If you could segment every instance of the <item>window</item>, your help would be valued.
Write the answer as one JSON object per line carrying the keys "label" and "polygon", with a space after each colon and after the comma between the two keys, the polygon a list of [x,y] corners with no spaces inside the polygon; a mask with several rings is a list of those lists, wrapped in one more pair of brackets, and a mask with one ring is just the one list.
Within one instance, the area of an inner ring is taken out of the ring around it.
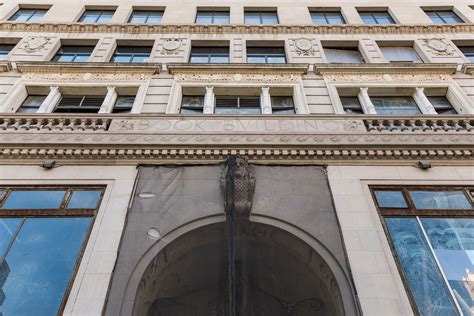
{"label": "window", "polygon": [[133,62],[148,62],[150,55],[151,51],[151,47],[143,46],[118,46],[112,58],[111,62],[122,62],[126,63]]}
{"label": "window", "polygon": [[199,114],[203,114],[204,98],[203,96],[183,96],[182,100],[180,113],[183,114],[188,114],[192,115]]}
{"label": "window", "polygon": [[11,44],[0,44],[0,60],[5,60],[8,55],[15,45]]}
{"label": "window", "polygon": [[90,23],[110,23],[114,14],[114,10],[86,10],[81,17],[79,21],[79,22]]}
{"label": "window", "polygon": [[286,63],[285,51],[283,47],[247,47],[247,63]]}
{"label": "window", "polygon": [[105,99],[105,96],[81,95],[63,95],[53,111],[55,113],[98,113]]}
{"label": "window", "polygon": [[261,113],[260,100],[260,96],[216,96],[215,103],[215,114],[234,115],[246,115],[259,114]]}
{"label": "window", "polygon": [[348,114],[364,114],[360,103],[357,97],[341,97],[340,99],[345,113]]}
{"label": "window", "polygon": [[47,11],[47,9],[19,9],[14,15],[9,18],[9,21],[22,22],[38,22],[44,16]]}
{"label": "window", "polygon": [[445,96],[427,96],[428,99],[435,109],[438,114],[445,115],[457,114],[453,107],[449,101]]}
{"label": "window", "polygon": [[294,114],[296,113],[292,96],[271,96],[271,98],[272,114],[279,115],[283,115]]}
{"label": "window", "polygon": [[446,24],[463,23],[463,20],[451,10],[447,10],[443,11],[425,11],[425,12],[432,21],[433,23],[438,24]]}
{"label": "window", "polygon": [[471,63],[474,63],[474,46],[459,46],[459,48],[461,51],[465,56]]}
{"label": "window", "polygon": [[362,56],[357,47],[324,47],[324,51],[326,58],[327,62],[332,63],[364,63],[364,60]]}
{"label": "window", "polygon": [[229,24],[230,22],[229,13],[228,9],[227,11],[210,11],[198,10],[197,13],[195,22],[198,24]]}
{"label": "window", "polygon": [[36,113],[39,108],[47,96],[43,95],[29,95],[25,100],[20,107],[17,112],[22,113]]}
{"label": "window", "polygon": [[381,46],[380,48],[385,58],[389,62],[405,62],[422,63],[422,60],[413,47],[386,46]]}
{"label": "window", "polygon": [[130,113],[132,109],[135,100],[135,96],[118,96],[113,109],[111,113]]}
{"label": "window", "polygon": [[279,22],[278,18],[277,13],[276,11],[245,11],[245,16],[244,21],[245,19],[245,24],[278,24]]}
{"label": "window", "polygon": [[87,62],[91,54],[94,49],[94,46],[62,46],[56,54],[53,59],[53,61],[64,62]]}
{"label": "window", "polygon": [[472,258],[474,251],[474,212],[472,188],[458,187],[392,187],[385,186],[371,188],[378,210],[382,217],[384,226],[392,247],[397,256],[398,266],[403,278],[417,314],[424,315],[471,315],[474,309],[473,282],[474,262]]}
{"label": "window", "polygon": [[162,19],[164,11],[150,11],[138,10],[134,10],[131,15],[128,22],[131,23],[143,23],[147,24],[160,23]]}
{"label": "window", "polygon": [[395,22],[388,12],[386,11],[359,11],[359,13],[362,19],[364,24],[395,24]]}
{"label": "window", "polygon": [[311,16],[313,24],[345,24],[345,21],[342,15],[338,10],[338,12],[328,11],[324,11],[320,12],[312,11]]}
{"label": "window", "polygon": [[417,115],[422,114],[418,106],[413,97],[409,96],[402,96],[396,97],[388,96],[380,97],[371,97],[371,100],[375,108],[376,114],[387,115]]}
{"label": "window", "polygon": [[70,285],[72,281],[95,216],[101,201],[104,189],[100,187],[48,187],[38,188],[16,187],[2,187],[0,191],[0,251],[1,309],[3,315],[54,315],[61,314],[61,310],[67,298]]}
{"label": "window", "polygon": [[229,63],[229,47],[195,47],[193,46],[191,50],[190,63]]}

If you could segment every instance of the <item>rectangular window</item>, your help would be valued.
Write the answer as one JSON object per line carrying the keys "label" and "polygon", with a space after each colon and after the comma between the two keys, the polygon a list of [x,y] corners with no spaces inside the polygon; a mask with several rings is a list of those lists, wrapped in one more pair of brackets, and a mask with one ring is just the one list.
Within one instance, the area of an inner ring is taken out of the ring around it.
{"label": "rectangular window", "polygon": [[135,96],[118,96],[113,109],[111,113],[130,113],[132,109],[135,100]]}
{"label": "rectangular window", "polygon": [[215,101],[215,114],[232,115],[248,115],[259,114],[261,113],[260,100],[260,96],[216,96]]}
{"label": "rectangular window", "polygon": [[199,46],[197,47],[193,46],[191,50],[190,59],[189,63],[229,63],[229,47],[220,47],[216,46],[210,47]]}
{"label": "rectangular window", "polygon": [[61,46],[61,47],[52,60],[59,62],[87,62],[94,49],[94,46]]}
{"label": "rectangular window", "polygon": [[364,63],[364,60],[358,48],[356,47],[324,47],[324,51],[326,58],[327,62],[332,63]]}
{"label": "rectangular window", "polygon": [[37,22],[41,20],[48,10],[46,9],[19,9],[14,15],[9,18],[9,21],[22,22]]}
{"label": "rectangular window", "polygon": [[20,107],[17,112],[20,113],[36,113],[39,108],[47,96],[43,95],[29,95],[24,101]]}
{"label": "rectangular window", "polygon": [[79,22],[88,23],[110,23],[114,14],[115,10],[86,10],[81,17],[79,21]]}
{"label": "rectangular window", "polygon": [[247,47],[247,63],[286,63],[285,51],[283,47]]}
{"label": "rectangular window", "polygon": [[457,114],[453,107],[449,101],[445,96],[427,96],[428,99],[438,114],[443,115],[448,115]]}
{"label": "rectangular window", "polygon": [[43,188],[5,187],[0,189],[0,258],[1,310],[4,315],[59,315],[66,301],[72,281],[90,230],[104,192],[103,187],[53,187]]}
{"label": "rectangular window", "polygon": [[440,11],[427,11],[429,10],[425,11],[425,12],[432,21],[433,23],[438,24],[448,24],[463,23],[463,21],[457,14],[450,10]]}
{"label": "rectangular window", "polygon": [[393,97],[385,96],[383,97],[371,97],[371,100],[376,110],[377,114],[384,115],[417,115],[422,114],[418,106],[413,97],[409,96],[405,96]]}
{"label": "rectangular window", "polygon": [[364,24],[395,24],[395,22],[388,12],[386,11],[359,11],[359,13],[362,19]]}
{"label": "rectangular window", "polygon": [[459,48],[461,51],[465,56],[471,63],[474,63],[474,46],[459,46]]}
{"label": "rectangular window", "polygon": [[5,60],[10,52],[13,48],[16,45],[10,44],[0,44],[0,60]]}
{"label": "rectangular window", "polygon": [[364,114],[363,110],[359,101],[357,97],[353,96],[355,97],[341,97],[340,99],[345,113],[348,114]]}
{"label": "rectangular window", "polygon": [[229,12],[228,10],[224,11],[214,11],[202,10],[198,10],[196,16],[196,21],[194,21],[198,24],[229,24],[230,22]]}
{"label": "rectangular window", "polygon": [[319,24],[317,25],[328,24],[345,24],[345,21],[341,13],[342,12],[336,11],[338,12],[332,11],[323,11],[319,12],[315,11],[310,11],[313,24]]}
{"label": "rectangular window", "polygon": [[296,114],[295,110],[293,98],[292,96],[271,96],[271,98],[272,114],[277,115],[285,115]]}
{"label": "rectangular window", "polygon": [[148,62],[151,52],[152,47],[142,46],[118,46],[116,49],[111,61],[114,62],[121,62],[125,63],[138,62]]}
{"label": "rectangular window", "polygon": [[134,10],[131,15],[128,22],[131,23],[153,24],[156,23],[156,24],[161,23],[162,18],[164,13],[163,11],[152,11],[138,10]]}
{"label": "rectangular window", "polygon": [[66,95],[61,97],[61,99],[53,111],[55,113],[98,113],[105,99],[105,96],[101,96],[85,95],[87,96],[79,95]]}
{"label": "rectangular window", "polygon": [[245,14],[245,24],[278,24],[279,22],[278,18],[277,13],[276,11],[245,11],[244,16]]}
{"label": "rectangular window", "polygon": [[382,46],[380,48],[385,58],[389,62],[406,62],[421,63],[423,62],[413,47],[409,47],[387,46]]}
{"label": "rectangular window", "polygon": [[204,98],[203,96],[183,96],[182,100],[180,113],[182,114],[195,115],[203,114]]}
{"label": "rectangular window", "polygon": [[371,188],[378,210],[382,217],[392,247],[397,256],[398,265],[417,314],[424,315],[471,315],[474,308],[474,297],[473,293],[474,283],[474,260],[472,260],[474,253],[474,208],[472,192],[472,188],[458,187],[401,187],[383,186]]}

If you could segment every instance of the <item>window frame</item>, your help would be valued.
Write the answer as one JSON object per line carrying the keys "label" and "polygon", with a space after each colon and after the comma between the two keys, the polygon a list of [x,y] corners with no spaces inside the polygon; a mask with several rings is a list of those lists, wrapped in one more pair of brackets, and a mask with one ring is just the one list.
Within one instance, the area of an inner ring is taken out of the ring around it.
{"label": "window frame", "polygon": [[[86,231],[75,262],[66,286],[57,311],[58,315],[63,313],[70,295],[76,277],[88,243],[99,211],[102,206],[105,194],[107,190],[107,185],[84,185],[78,184],[76,185],[0,185],[1,192],[0,195],[0,207],[4,204],[12,190],[34,190],[38,191],[57,190],[62,190],[66,191],[64,195],[59,208],[51,209],[0,209],[0,218],[16,218],[25,220],[28,218],[66,218],[87,217],[91,218],[90,224]],[[71,199],[73,191],[80,191],[83,190],[102,190],[98,198],[96,208],[72,209],[65,208]]]}
{"label": "window frame", "polygon": [[[269,10],[262,10],[244,9],[244,24],[251,25],[276,25],[280,24],[278,13],[277,9]],[[251,14],[256,15],[258,14],[259,23],[249,23],[247,20],[247,14]],[[275,18],[275,21],[271,23],[264,23],[263,20],[263,15],[265,14],[269,14],[269,13],[273,14],[272,19]]]}
{"label": "window frame", "polygon": [[[103,9],[105,10],[97,9],[86,9],[82,14],[79,19],[78,22],[83,23],[93,23],[91,24],[100,23],[111,23],[114,15],[115,15],[116,9]],[[88,13],[92,13],[93,12],[97,12],[99,13],[97,17],[94,22],[87,22],[83,21],[87,15]],[[110,21],[106,21],[104,22],[100,21],[105,12],[111,12]]]}
{"label": "window frame", "polygon": [[[248,61],[249,55],[249,49],[254,49],[252,48],[261,49],[273,49],[277,48],[282,50],[282,53],[273,53],[269,52],[257,53],[250,53],[251,57],[256,58],[264,58],[266,62],[260,63],[251,63],[252,64],[284,64],[288,63],[288,59],[286,55],[286,50],[284,46],[259,46],[247,45],[246,48],[246,63],[249,63]],[[280,63],[272,63],[268,62],[269,58],[274,58],[272,57],[284,58],[284,62]]]}
{"label": "window frame", "polygon": [[[223,25],[230,24],[230,10],[226,8],[227,9],[220,10],[212,9],[206,10],[208,9],[200,9],[198,8],[196,12],[195,23],[196,24],[204,25],[208,24]],[[200,13],[204,13],[211,14],[211,21],[210,23],[206,23],[200,22],[198,21]],[[227,21],[224,23],[216,23],[215,20],[216,13],[220,14],[225,13],[227,14]]]}
{"label": "window frame", "polygon": [[[369,184],[368,187],[381,224],[391,252],[396,264],[398,272],[403,284],[411,306],[414,313],[420,314],[418,308],[400,259],[396,250],[395,245],[385,220],[386,217],[399,218],[413,218],[417,219],[425,217],[432,218],[474,218],[474,210],[438,209],[417,209],[409,194],[409,191],[463,191],[468,201],[474,206],[474,186],[468,185],[385,185]],[[374,191],[401,191],[404,199],[408,208],[388,208],[380,207]],[[442,275],[444,275],[443,269],[435,257],[437,267]],[[457,300],[450,296],[450,298],[457,307]],[[445,286],[449,283],[444,278]],[[451,285],[447,288],[450,292]],[[424,236],[425,240],[429,237]]]}
{"label": "window frame", "polygon": [[[110,62],[117,63],[149,63],[150,61],[151,55],[152,57],[153,46],[133,46],[130,44],[128,45],[117,45],[111,57]],[[146,53],[136,52],[129,52],[125,53],[119,52],[119,50],[125,48],[127,49],[132,48],[136,49],[137,48],[144,48],[142,47],[149,48],[149,52],[146,61],[134,61],[135,58],[139,57],[143,58],[145,54]],[[128,57],[131,61],[115,61],[115,58],[120,56],[124,56]]]}
{"label": "window frame", "polygon": [[[433,24],[456,24],[465,23],[465,21],[457,14],[452,9],[438,10],[433,10],[425,9],[424,11]],[[444,17],[439,14],[441,13],[449,13],[453,16],[450,17],[457,21],[455,23],[447,22]],[[442,22],[440,23],[433,21],[433,18],[441,20]],[[436,17],[432,17],[431,15],[436,15]]]}
{"label": "window frame", "polygon": [[[58,49],[56,53],[51,60],[51,61],[60,62],[82,62],[80,61],[76,61],[77,58],[86,56],[86,53],[76,52],[78,51],[72,52],[64,52],[62,48],[67,47],[71,48],[74,47],[76,48],[81,47],[89,47],[93,49],[90,52],[87,56],[87,63],[91,57],[96,45],[61,45],[59,49]],[[56,60],[59,56],[61,53],[61,56],[72,56],[74,60],[70,61],[62,61]]]}
{"label": "window frame", "polygon": [[[365,10],[358,10],[358,13],[364,25],[387,25],[396,24],[395,20],[388,10],[367,10],[363,9]],[[391,23],[379,23],[378,18],[374,15],[378,13],[384,13],[390,22]],[[370,14],[371,19],[376,23],[366,23],[364,19],[363,15],[367,15]]]}
{"label": "window frame", "polygon": [[[310,14],[312,22],[315,25],[340,25],[347,24],[347,22],[340,9],[338,10],[325,11],[319,10],[310,10]],[[342,22],[343,23],[330,23],[327,14],[338,14],[338,16]],[[315,19],[314,15],[321,15],[323,16],[326,23],[321,24],[319,23],[315,23]]]}
{"label": "window frame", "polygon": [[[188,62],[192,64],[221,64],[224,62],[218,62],[220,63],[212,62],[213,58],[219,58],[226,57],[228,61],[223,63],[227,65],[230,61],[230,47],[228,46],[208,46],[192,45],[189,56],[189,60]],[[197,62],[191,60],[195,57],[199,57],[199,56],[207,58],[207,62]],[[209,51],[200,53],[198,52],[194,52],[192,51],[196,49],[198,50],[201,49],[209,49],[207,50]],[[218,50],[216,49],[221,49],[226,50],[226,54],[223,53],[213,52],[213,50]]]}
{"label": "window frame", "polygon": [[[161,23],[162,20],[164,15],[164,10],[153,10],[137,9],[133,9],[133,10],[130,15],[130,16],[127,21],[127,23],[136,24],[148,24]],[[135,13],[142,13],[146,14],[146,17],[145,22],[132,22]],[[151,14],[161,14],[161,16],[159,16],[159,22],[148,22],[149,19]]]}
{"label": "window frame", "polygon": [[[14,14],[9,17],[8,21],[16,22],[20,23],[31,22],[39,22],[44,16],[48,12],[49,8],[22,8],[20,7]],[[21,13],[21,11],[33,11],[30,15],[25,21],[21,21],[13,20],[14,18],[19,16]],[[31,20],[38,12],[42,12],[43,14],[38,18],[32,21]]]}

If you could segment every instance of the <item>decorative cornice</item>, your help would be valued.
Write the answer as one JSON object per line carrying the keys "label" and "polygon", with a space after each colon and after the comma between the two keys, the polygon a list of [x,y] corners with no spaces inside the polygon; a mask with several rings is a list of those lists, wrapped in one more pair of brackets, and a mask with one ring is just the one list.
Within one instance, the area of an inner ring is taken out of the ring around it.
{"label": "decorative cornice", "polygon": [[463,64],[463,69],[462,69],[464,73],[472,75],[474,75],[474,63]]}
{"label": "decorative cornice", "polygon": [[77,62],[71,63],[57,62],[43,61],[27,62],[17,61],[16,66],[17,70],[22,73],[89,73],[96,74],[105,73],[109,74],[124,73],[141,73],[139,74],[147,73],[151,75],[159,73],[161,69],[161,63],[117,63]]}
{"label": "decorative cornice", "polygon": [[315,64],[315,72],[319,75],[336,75],[379,74],[433,74],[448,75],[455,74],[457,70],[457,64],[451,64],[439,63],[433,64],[411,63],[369,63],[359,64],[337,63],[331,63],[327,64]]}
{"label": "decorative cornice", "polygon": [[0,72],[7,72],[11,70],[12,68],[12,66],[10,62],[8,61],[0,61]]}
{"label": "decorative cornice", "polygon": [[222,74],[268,74],[298,74],[300,75],[307,74],[308,68],[308,64],[253,64],[243,63],[221,64],[203,64],[181,63],[171,63],[166,65],[170,74],[180,74],[184,73],[189,74],[213,74],[217,73]]}
{"label": "decorative cornice", "polygon": [[176,33],[202,33],[223,34],[227,33],[250,34],[254,33],[263,34],[309,34],[313,35],[318,34],[350,34],[354,35],[361,34],[399,34],[468,33],[474,33],[474,24],[469,23],[453,24],[419,24],[401,25],[397,24],[393,25],[358,25],[354,24],[346,25],[239,25],[213,25],[183,24],[179,25],[163,24],[150,25],[146,24],[94,24],[72,23],[26,23],[4,22],[0,24],[0,31],[13,32],[36,32],[59,33],[129,33],[133,34]]}

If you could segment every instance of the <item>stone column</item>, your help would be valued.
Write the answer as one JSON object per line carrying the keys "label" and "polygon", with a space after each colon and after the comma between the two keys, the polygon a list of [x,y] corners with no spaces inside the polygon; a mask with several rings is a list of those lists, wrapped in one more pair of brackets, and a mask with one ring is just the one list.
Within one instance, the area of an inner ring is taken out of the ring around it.
{"label": "stone column", "polygon": [[272,114],[271,97],[269,91],[269,87],[262,87],[261,95],[260,98],[261,108],[262,114]]}
{"label": "stone column", "polygon": [[215,101],[215,97],[212,86],[208,86],[210,87],[205,87],[206,91],[204,98],[203,113],[204,114],[212,114],[214,113]]}
{"label": "stone column", "polygon": [[115,104],[118,96],[115,90],[115,87],[107,87],[107,94],[102,104],[98,113],[112,113]]}
{"label": "stone column", "polygon": [[56,86],[52,86],[49,93],[38,109],[36,113],[51,113],[60,100],[61,98],[61,94],[58,87]]}
{"label": "stone column", "polygon": [[424,93],[424,88],[416,88],[415,92],[413,95],[413,97],[420,109],[423,114],[437,114],[436,110],[435,109]]}
{"label": "stone column", "polygon": [[368,94],[368,88],[366,87],[361,87],[358,95],[358,99],[361,105],[364,114],[377,114],[377,113],[373,104]]}

